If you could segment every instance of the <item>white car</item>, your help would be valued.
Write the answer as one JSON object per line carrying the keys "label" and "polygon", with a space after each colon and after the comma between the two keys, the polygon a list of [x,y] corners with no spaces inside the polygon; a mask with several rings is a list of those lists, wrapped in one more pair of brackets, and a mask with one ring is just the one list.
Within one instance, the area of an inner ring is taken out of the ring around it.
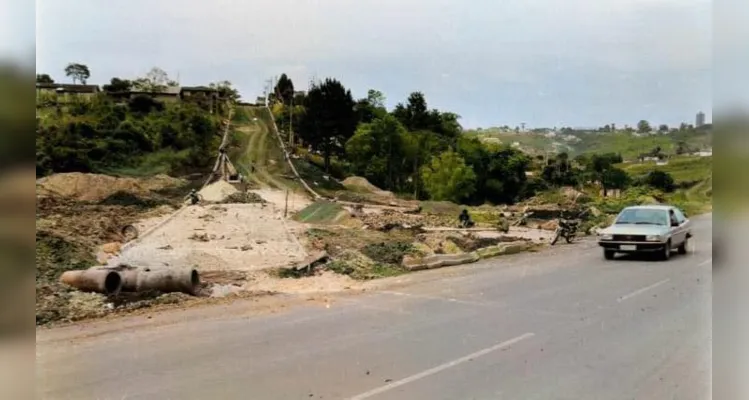
{"label": "white car", "polygon": [[608,260],[613,259],[617,253],[656,253],[661,260],[668,260],[673,250],[677,250],[681,254],[686,254],[688,249],[688,241],[692,237],[691,228],[691,223],[682,211],[675,207],[667,205],[645,205],[628,207],[621,211],[612,225],[598,232],[598,243],[603,249],[604,257]]}

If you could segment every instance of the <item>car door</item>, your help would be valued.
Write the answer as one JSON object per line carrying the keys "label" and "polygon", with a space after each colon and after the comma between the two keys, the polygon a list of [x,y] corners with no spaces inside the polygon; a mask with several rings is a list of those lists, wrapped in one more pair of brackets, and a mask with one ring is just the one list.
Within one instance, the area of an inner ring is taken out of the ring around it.
{"label": "car door", "polygon": [[678,245],[682,243],[686,240],[688,229],[688,221],[683,214],[678,208],[672,208],[673,213],[678,226],[672,228],[672,243]]}

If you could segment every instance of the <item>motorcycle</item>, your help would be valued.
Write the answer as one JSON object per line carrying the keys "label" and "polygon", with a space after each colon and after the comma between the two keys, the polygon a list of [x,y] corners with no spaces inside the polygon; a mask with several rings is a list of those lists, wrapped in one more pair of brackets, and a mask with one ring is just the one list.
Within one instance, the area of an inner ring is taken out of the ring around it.
{"label": "motorcycle", "polygon": [[579,224],[579,220],[574,220],[560,219],[558,226],[555,231],[554,236],[550,244],[553,245],[558,241],[560,237],[564,237],[567,243],[572,243],[576,236]]}

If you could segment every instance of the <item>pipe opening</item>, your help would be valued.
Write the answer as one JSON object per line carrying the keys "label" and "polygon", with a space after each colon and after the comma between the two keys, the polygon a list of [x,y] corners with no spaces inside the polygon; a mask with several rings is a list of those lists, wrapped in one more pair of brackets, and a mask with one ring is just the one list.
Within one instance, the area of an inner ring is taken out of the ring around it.
{"label": "pipe opening", "polygon": [[116,272],[112,271],[106,275],[104,285],[105,292],[109,294],[119,292],[122,283],[120,275]]}
{"label": "pipe opening", "polygon": [[197,270],[193,269],[191,271],[191,283],[193,287],[197,287],[200,283],[200,279]]}

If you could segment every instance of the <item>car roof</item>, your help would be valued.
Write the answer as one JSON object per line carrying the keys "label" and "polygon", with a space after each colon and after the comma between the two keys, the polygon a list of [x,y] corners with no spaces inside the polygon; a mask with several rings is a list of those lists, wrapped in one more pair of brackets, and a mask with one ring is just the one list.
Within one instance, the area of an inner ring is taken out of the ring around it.
{"label": "car roof", "polygon": [[657,210],[661,210],[665,211],[673,209],[675,207],[668,205],[640,205],[636,206],[630,206],[625,208],[625,210],[630,209],[646,209]]}

